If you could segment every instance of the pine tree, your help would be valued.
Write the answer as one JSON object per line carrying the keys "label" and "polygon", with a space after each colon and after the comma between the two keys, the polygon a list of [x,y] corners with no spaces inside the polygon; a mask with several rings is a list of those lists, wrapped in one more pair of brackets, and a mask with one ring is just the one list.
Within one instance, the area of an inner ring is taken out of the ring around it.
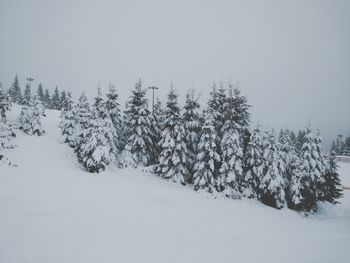
{"label": "pine tree", "polygon": [[78,142],[75,150],[77,154],[78,160],[89,172],[99,172],[117,158],[118,151],[117,147],[118,143],[118,136],[110,116],[106,103],[102,97],[101,91],[99,89],[93,105],[93,110],[91,118],[78,135]]}
{"label": "pine tree", "polygon": [[67,94],[65,90],[64,89],[61,93],[60,98],[60,110],[65,109],[63,108],[67,108]]}
{"label": "pine tree", "polygon": [[241,189],[242,195],[249,198],[253,198],[257,199],[261,197],[259,197],[259,189],[260,181],[263,176],[263,140],[261,134],[260,126],[258,125],[253,131],[247,146],[245,163],[246,162],[244,175],[241,184]]}
{"label": "pine tree", "polygon": [[270,206],[274,207],[278,209],[285,207],[286,203],[286,198],[285,189],[286,187],[284,179],[285,168],[285,164],[279,151],[276,142],[276,140],[272,132],[266,132],[263,141],[263,175],[260,181],[260,197],[262,202]]}
{"label": "pine tree", "polygon": [[222,82],[221,82],[219,91],[217,90],[215,82],[212,87],[212,91],[210,93],[210,98],[208,102],[208,109],[211,113],[214,119],[214,124],[216,131],[218,135],[218,139],[220,142],[222,128],[224,124],[225,119],[224,115],[226,110],[225,108],[226,96],[226,91]]}
{"label": "pine tree", "polygon": [[43,87],[41,83],[39,83],[37,91],[37,95],[41,101],[42,102],[44,102],[44,92]]}
{"label": "pine tree", "polygon": [[2,119],[5,123],[6,120],[6,113],[10,108],[11,103],[8,94],[6,94],[6,93],[2,87],[2,85],[0,82],[0,123]]}
{"label": "pine tree", "polygon": [[75,147],[76,141],[76,132],[75,134],[76,125],[75,114],[73,108],[73,103],[70,92],[68,92],[66,102],[67,100],[66,107],[67,108],[62,109],[62,112],[60,116],[61,121],[60,122],[59,126],[61,129],[61,135],[62,133],[61,141],[62,143],[66,143],[71,147]]}
{"label": "pine tree", "polygon": [[13,83],[10,88],[9,93],[10,97],[12,102],[20,104],[22,103],[22,95],[20,86],[18,76],[15,76],[14,82]]}
{"label": "pine tree", "polygon": [[155,148],[155,157],[156,155],[155,163],[159,163],[159,155],[161,151],[161,148],[159,144],[158,144],[161,139],[161,133],[164,125],[165,119],[165,115],[163,107],[161,102],[158,97],[154,106],[154,114],[152,114],[151,120],[152,138],[153,144]]}
{"label": "pine tree", "polygon": [[322,139],[320,136],[320,132],[318,128],[315,138],[315,146],[316,146],[314,154],[316,158],[316,168],[318,172],[317,177],[317,186],[316,184],[317,190],[317,196],[318,200],[323,201],[326,193],[325,192],[325,177],[327,170],[327,161],[325,155],[323,151],[322,143]]}
{"label": "pine tree", "polygon": [[296,210],[301,210],[307,212],[311,212],[317,210],[317,206],[316,202],[319,200],[318,193],[318,186],[321,181],[321,178],[323,171],[319,170],[321,168],[319,162],[319,155],[317,151],[316,139],[312,134],[310,127],[307,127],[305,132],[301,132],[304,134],[303,138],[304,142],[299,154],[299,158],[301,162],[300,169],[300,173],[301,189],[300,191],[302,199],[298,205]]}
{"label": "pine tree", "polygon": [[46,109],[52,109],[51,103],[51,99],[50,94],[48,89],[46,89],[45,92],[44,97],[43,104]]}
{"label": "pine tree", "polygon": [[77,115],[75,117],[77,124],[76,130],[78,134],[82,129],[87,129],[89,125],[89,120],[91,116],[89,103],[84,93],[82,93],[80,97],[76,106],[75,114]]}
{"label": "pine tree", "polygon": [[226,100],[225,105],[225,116],[224,114],[225,121],[223,126],[221,130],[222,137],[220,143],[221,165],[219,171],[219,176],[217,180],[217,187],[218,191],[225,191],[227,195],[235,198],[239,197],[240,187],[240,183],[242,179],[243,173],[243,151],[242,151],[239,133],[239,126],[237,126],[236,118],[236,114],[234,100],[234,96],[233,89],[229,89],[229,94]]}
{"label": "pine tree", "polygon": [[183,119],[183,124],[185,131],[186,136],[185,137],[185,141],[188,152],[187,164],[187,169],[189,170],[188,183],[192,183],[192,175],[194,171],[194,164],[197,153],[197,149],[200,137],[201,128],[200,115],[199,110],[200,106],[198,102],[198,98],[194,98],[194,90],[186,95],[186,103],[184,107],[184,111],[182,119]]}
{"label": "pine tree", "polygon": [[[122,120],[120,108],[120,105],[118,101],[118,95],[117,93],[114,85],[110,85],[109,91],[106,95],[107,99],[106,102],[106,106],[113,124],[116,131],[119,137],[121,136],[122,130]],[[121,147],[119,144],[118,147],[121,151]]]}
{"label": "pine tree", "polygon": [[[132,95],[128,104],[128,121],[125,133],[127,139],[123,155],[125,156],[130,156],[136,165],[141,165],[146,166],[154,163],[155,157],[155,148],[152,141],[150,113],[148,109],[148,102],[146,98],[146,90],[142,88],[142,83],[140,79],[136,84],[134,90],[132,91]],[[126,161],[130,162],[131,160]]]}
{"label": "pine tree", "polygon": [[301,152],[300,151],[305,141],[305,131],[300,130],[298,133],[296,140],[296,146],[297,152]]}
{"label": "pine tree", "polygon": [[215,189],[215,184],[217,171],[216,170],[217,164],[220,160],[220,157],[217,151],[217,147],[216,143],[217,141],[217,137],[214,125],[214,119],[210,112],[207,112],[205,116],[205,121],[202,127],[200,140],[198,145],[198,149],[195,161],[194,169],[195,171],[193,178],[194,188],[195,190],[202,189],[206,189],[210,192],[213,192]]}
{"label": "pine tree", "polygon": [[107,107],[107,103],[104,101],[100,88],[98,88],[98,93],[96,97],[95,96],[95,101],[93,105],[94,106],[94,110],[95,118],[102,127],[105,132],[105,142],[108,146],[108,147],[110,151],[109,153],[111,155],[106,157],[110,160],[111,160],[113,155],[116,159],[119,152],[118,147],[119,143],[118,141],[119,137],[116,130],[111,118],[110,113]]}
{"label": "pine tree", "polygon": [[[10,126],[8,125],[6,117],[6,113],[10,108],[10,98],[8,94],[6,94],[2,87],[1,82],[0,84],[0,151],[2,151],[2,149],[12,148],[15,146],[12,142],[13,137],[15,137],[15,135]],[[4,156],[2,155],[0,154],[0,156]]]}
{"label": "pine tree", "polygon": [[31,88],[29,83],[27,83],[25,89],[23,99],[23,104],[27,106],[30,106],[32,99],[31,92]]}
{"label": "pine tree", "polygon": [[235,122],[238,129],[240,135],[242,135],[243,134],[245,129],[248,128],[250,121],[250,114],[249,110],[251,106],[248,104],[246,96],[242,95],[237,83],[236,87],[233,88],[233,84],[229,84],[229,89],[231,93],[232,91],[233,102],[233,106],[235,113]]}
{"label": "pine tree", "polygon": [[323,201],[325,201],[329,202],[333,204],[337,204],[341,202],[337,201],[343,196],[342,190],[342,186],[341,181],[339,175],[337,171],[338,170],[338,166],[335,152],[331,152],[329,156],[326,174],[325,175],[325,180],[324,189],[323,187],[324,192]]}
{"label": "pine tree", "polygon": [[54,91],[54,93],[51,100],[51,108],[57,110],[61,110],[62,106],[61,108],[61,104],[60,97],[58,87],[56,87]]}
{"label": "pine tree", "polygon": [[35,135],[40,136],[44,134],[45,132],[42,128],[41,122],[41,118],[43,111],[43,106],[38,96],[35,96],[34,99],[34,105],[32,113],[31,123],[32,129],[32,134]]}
{"label": "pine tree", "polygon": [[88,124],[88,127],[81,131],[78,137],[78,142],[75,151],[77,155],[78,161],[86,168],[88,172],[95,173],[104,170],[111,160],[109,159],[111,150],[106,140],[104,128],[99,119],[91,119]]}
{"label": "pine tree", "polygon": [[40,106],[41,102],[37,96],[34,97],[34,102],[28,102],[31,104],[27,105],[23,105],[18,121],[19,125],[19,128],[29,135],[35,135],[40,136],[44,134],[44,131],[41,126],[41,117]]}
{"label": "pine tree", "polygon": [[181,184],[186,185],[187,177],[189,173],[186,165],[188,156],[187,149],[185,141],[185,131],[181,120],[180,109],[178,105],[177,99],[178,95],[177,95],[174,90],[172,86],[168,95],[168,99],[166,107],[166,120],[164,124],[164,128],[162,132],[162,138],[159,144],[162,150],[160,155],[159,164],[157,168],[157,173],[163,178],[168,179]]}

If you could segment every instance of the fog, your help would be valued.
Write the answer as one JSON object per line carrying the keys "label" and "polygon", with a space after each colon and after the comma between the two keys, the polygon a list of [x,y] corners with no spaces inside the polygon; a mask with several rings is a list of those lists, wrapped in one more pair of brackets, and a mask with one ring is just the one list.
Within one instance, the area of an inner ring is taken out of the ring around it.
{"label": "fog", "polygon": [[23,88],[26,77],[33,77],[35,86],[40,82],[51,91],[56,85],[62,89],[71,89],[75,98],[84,90],[91,99],[96,93],[96,88],[99,84],[106,91],[110,80],[117,86],[122,102],[126,99],[136,80],[141,77],[145,86],[154,85],[160,87],[156,94],[165,100],[171,81],[175,85],[182,101],[187,90],[192,87],[201,93],[201,99],[203,103],[207,100],[210,87],[214,81],[239,81],[243,93],[247,96],[252,108],[253,124],[259,121],[265,128],[289,127],[295,129],[304,128],[310,118],[313,128],[319,127],[327,145],[339,133],[350,134],[350,1],[201,1],[26,1],[0,0],[0,82],[8,88],[15,75],[19,76]]}

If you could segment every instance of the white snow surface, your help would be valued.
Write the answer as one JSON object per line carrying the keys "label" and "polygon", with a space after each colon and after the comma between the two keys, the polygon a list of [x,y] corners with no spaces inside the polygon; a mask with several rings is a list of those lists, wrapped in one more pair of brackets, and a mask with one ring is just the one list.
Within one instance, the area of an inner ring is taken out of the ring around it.
{"label": "white snow surface", "polygon": [[[111,168],[101,174],[89,174],[80,167],[72,150],[65,144],[59,144],[58,111],[47,111],[47,117],[42,120],[43,127],[46,132],[42,137],[26,135],[18,130],[15,142],[19,147],[5,151],[6,156],[19,167],[10,167],[0,162],[0,263],[56,263],[153,262],[182,262],[270,262],[346,262],[349,257],[350,231],[350,191],[345,191],[342,204],[335,206],[323,203],[315,215],[305,217],[288,209],[278,210],[265,206],[256,201],[244,199],[240,200],[216,199],[205,193],[193,191],[190,186],[185,187],[163,180],[152,174],[141,170]],[[340,171],[347,185],[350,186],[350,163],[342,164]],[[19,108],[15,107],[8,118],[12,119],[19,115]]]}

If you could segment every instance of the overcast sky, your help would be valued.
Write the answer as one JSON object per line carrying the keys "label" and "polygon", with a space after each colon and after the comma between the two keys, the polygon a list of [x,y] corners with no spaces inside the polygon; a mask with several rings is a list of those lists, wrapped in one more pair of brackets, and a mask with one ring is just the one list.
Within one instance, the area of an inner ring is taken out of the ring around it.
{"label": "overcast sky", "polygon": [[146,85],[156,85],[160,87],[158,94],[163,100],[172,80],[183,100],[185,92],[192,86],[202,93],[202,102],[207,100],[209,88],[214,81],[239,80],[241,88],[252,106],[253,123],[260,122],[265,127],[289,127],[297,129],[305,127],[310,117],[313,127],[319,127],[324,138],[328,141],[339,133],[350,133],[350,1],[291,1],[219,1],[168,1],[164,0],[138,1],[61,1],[33,1],[0,0],[0,80],[6,88],[12,82],[14,75],[18,74],[23,84],[26,76],[35,78],[35,86],[40,80],[47,89],[57,85],[61,88],[71,89],[76,98],[83,89],[91,97],[95,94],[98,83],[106,89],[111,79],[120,91],[121,100],[125,100],[137,79],[141,77]]}

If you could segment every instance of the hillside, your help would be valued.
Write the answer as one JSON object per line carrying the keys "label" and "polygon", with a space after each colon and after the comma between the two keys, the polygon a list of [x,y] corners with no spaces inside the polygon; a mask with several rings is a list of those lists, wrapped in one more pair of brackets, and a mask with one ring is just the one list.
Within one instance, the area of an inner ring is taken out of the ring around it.
{"label": "hillside", "polygon": [[[342,262],[348,257],[348,248],[350,241],[350,191],[346,192],[341,204],[337,206],[322,204],[318,213],[306,218],[293,211],[286,209],[280,211],[251,200],[218,200],[205,193],[198,193],[189,188],[162,180],[151,174],[140,170],[111,168],[101,174],[90,174],[81,169],[72,150],[66,144],[59,144],[58,111],[47,111],[47,117],[42,120],[46,133],[43,137],[28,136],[19,131],[16,140],[17,148],[6,151],[6,156],[19,167],[10,167],[0,163],[0,262],[12,263],[27,262],[38,263],[81,262],[226,262]],[[350,164],[343,164],[340,171],[346,183],[350,186]],[[19,109],[15,108],[9,115],[9,119],[17,117]]]}

